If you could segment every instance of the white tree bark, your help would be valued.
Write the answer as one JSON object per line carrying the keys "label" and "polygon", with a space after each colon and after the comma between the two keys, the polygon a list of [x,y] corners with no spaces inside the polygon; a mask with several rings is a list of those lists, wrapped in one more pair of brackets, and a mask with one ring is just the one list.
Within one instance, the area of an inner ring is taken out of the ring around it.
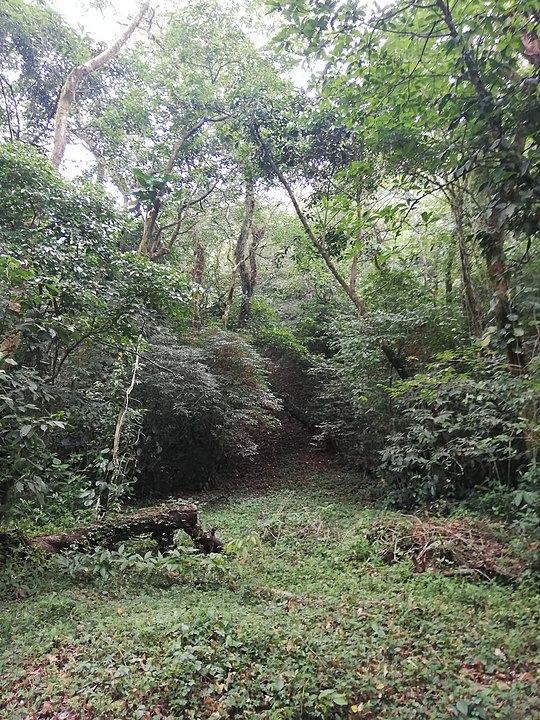
{"label": "white tree bark", "polygon": [[63,85],[56,110],[54,128],[54,136],[50,159],[56,170],[60,165],[64,155],[67,139],[67,124],[69,113],[74,101],[76,92],[80,84],[84,79],[107,63],[117,55],[139,25],[150,6],[150,0],[144,0],[141,5],[137,14],[130,23],[123,34],[110,46],[102,52],[85,63],[72,69]]}

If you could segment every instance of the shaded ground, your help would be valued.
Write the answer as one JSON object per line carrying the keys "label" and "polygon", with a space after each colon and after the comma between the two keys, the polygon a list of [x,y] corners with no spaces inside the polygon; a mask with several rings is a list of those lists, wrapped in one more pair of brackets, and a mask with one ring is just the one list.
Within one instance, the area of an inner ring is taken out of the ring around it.
{"label": "shaded ground", "polygon": [[207,518],[227,530],[228,537],[244,538],[255,529],[263,544],[248,554],[230,557],[223,568],[203,566],[199,560],[164,574],[134,568],[100,580],[98,558],[95,572],[70,577],[53,565],[39,576],[29,570],[10,575],[20,591],[2,604],[0,618],[0,718],[7,720],[118,720],[130,718],[185,720],[244,718],[248,720],[336,720],[485,718],[524,720],[540,716],[538,693],[538,592],[530,583],[509,587],[428,573],[417,575],[407,559],[387,566],[366,541],[366,533],[382,515],[367,512],[349,496],[325,496],[327,483],[339,486],[339,476],[327,470],[306,480],[304,473],[290,476],[297,490],[281,490],[213,507]]}
{"label": "shaded ground", "polygon": [[[305,481],[317,485],[320,481],[320,474],[327,470],[334,473],[340,469],[339,461],[334,452],[320,447],[313,441],[313,432],[296,420],[283,417],[281,426],[273,432],[261,437],[259,453],[236,464],[218,480],[218,491],[213,494],[219,497],[241,494],[251,494],[256,495],[287,486],[292,474],[305,473]],[[343,478],[348,477],[343,470]],[[359,482],[356,477],[356,487]]]}

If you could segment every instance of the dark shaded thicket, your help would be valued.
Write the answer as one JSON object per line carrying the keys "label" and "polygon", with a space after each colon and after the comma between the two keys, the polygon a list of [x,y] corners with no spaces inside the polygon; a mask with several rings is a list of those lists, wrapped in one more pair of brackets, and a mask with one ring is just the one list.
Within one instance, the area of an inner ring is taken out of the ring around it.
{"label": "dark shaded thicket", "polygon": [[196,344],[181,344],[171,336],[156,337],[151,346],[151,358],[157,364],[145,364],[136,398],[145,410],[138,453],[139,492],[173,492],[186,488],[207,489],[214,486],[218,472],[234,459],[251,455],[257,452],[256,436],[261,429],[274,426],[280,403],[271,391],[263,360],[245,340],[235,334],[216,330],[209,330],[202,335]]}

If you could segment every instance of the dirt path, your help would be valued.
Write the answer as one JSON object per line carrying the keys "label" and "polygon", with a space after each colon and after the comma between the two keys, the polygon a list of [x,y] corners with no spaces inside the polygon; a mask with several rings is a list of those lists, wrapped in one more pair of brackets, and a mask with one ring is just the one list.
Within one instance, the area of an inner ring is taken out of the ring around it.
{"label": "dirt path", "polygon": [[217,487],[220,494],[231,495],[250,493],[257,494],[282,487],[290,475],[297,475],[302,471],[308,479],[311,471],[331,470],[336,471],[338,465],[335,453],[318,447],[313,441],[313,433],[297,421],[284,418],[280,428],[262,439],[258,454],[239,463],[218,479]]}

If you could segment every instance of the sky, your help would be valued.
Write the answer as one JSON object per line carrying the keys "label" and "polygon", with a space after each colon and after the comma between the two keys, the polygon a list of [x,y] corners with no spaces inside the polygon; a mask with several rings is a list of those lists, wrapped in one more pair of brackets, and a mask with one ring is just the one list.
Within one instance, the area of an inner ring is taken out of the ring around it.
{"label": "sky", "polygon": [[117,37],[124,29],[122,23],[130,19],[136,12],[140,4],[139,0],[114,0],[110,3],[105,3],[110,6],[102,11],[92,8],[93,3],[88,0],[51,0],[51,5],[63,15],[69,23],[75,27],[80,26],[89,34],[98,40],[109,43]]}

